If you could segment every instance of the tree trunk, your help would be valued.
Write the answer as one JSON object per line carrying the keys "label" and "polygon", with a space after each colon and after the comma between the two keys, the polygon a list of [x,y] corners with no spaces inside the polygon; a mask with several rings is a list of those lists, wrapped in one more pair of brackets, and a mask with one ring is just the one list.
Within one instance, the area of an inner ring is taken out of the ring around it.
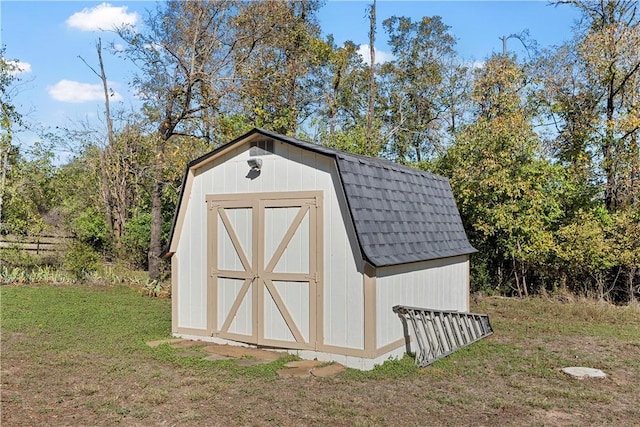
{"label": "tree trunk", "polygon": [[616,154],[614,148],[615,140],[613,124],[614,110],[614,98],[615,94],[614,89],[614,81],[615,75],[613,69],[608,86],[608,92],[606,110],[606,119],[607,117],[605,139],[603,147],[603,168],[606,175],[605,198],[605,206],[609,212],[617,210],[617,199]]}
{"label": "tree trunk", "polygon": [[518,294],[518,297],[521,298],[523,297],[522,287],[521,287],[518,269],[517,263],[515,259],[516,258],[512,258],[512,262],[514,275],[516,284],[516,290]]}
{"label": "tree trunk", "polygon": [[635,295],[634,280],[636,273],[637,269],[635,268],[629,268],[628,275],[628,292],[629,296],[628,299],[628,303],[631,304],[635,303],[638,301]]}
{"label": "tree trunk", "polygon": [[156,157],[156,163],[154,169],[153,180],[150,197],[151,199],[151,221],[150,240],[148,258],[149,279],[153,281],[159,281],[162,273],[162,260],[160,257],[162,250],[162,225],[163,221],[162,212],[163,173],[164,151],[165,140],[162,140]]}
{"label": "tree trunk", "polygon": [[2,150],[0,154],[0,231],[2,230],[3,206],[4,195],[6,187],[6,178],[8,167],[8,162],[9,152],[11,148],[11,132],[10,129],[7,133],[8,137],[8,142],[5,149],[0,146]]}
{"label": "tree trunk", "polygon": [[106,148],[101,151],[99,159],[100,161],[101,192],[105,206],[105,214],[107,223],[110,229],[111,239],[118,250],[121,246],[121,239],[124,233],[125,222],[127,218],[128,202],[126,195],[127,188],[126,177],[118,175],[117,170],[114,174],[113,166],[110,162],[114,155],[116,150],[115,145],[116,145],[112,119],[110,109],[110,97],[107,78],[104,66],[102,55],[101,39],[99,37],[96,47],[99,64],[99,71],[95,70],[84,58],[79,57],[100,79],[102,84],[105,107],[105,118],[107,130],[107,143]]}
{"label": "tree trunk", "polygon": [[370,57],[369,80],[368,109],[367,117],[366,140],[366,154],[373,155],[373,132],[372,132],[374,113],[375,85],[375,36],[376,14],[376,1],[374,0],[370,8],[370,20],[369,43]]}

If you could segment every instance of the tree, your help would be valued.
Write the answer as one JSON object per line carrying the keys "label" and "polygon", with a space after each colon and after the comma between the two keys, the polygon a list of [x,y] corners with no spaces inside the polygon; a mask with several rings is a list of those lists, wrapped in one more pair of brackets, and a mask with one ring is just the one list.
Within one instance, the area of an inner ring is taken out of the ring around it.
{"label": "tree", "polygon": [[3,46],[0,50],[0,126],[2,133],[0,136],[0,232],[4,229],[3,221],[4,221],[3,211],[5,195],[7,186],[7,178],[10,156],[13,149],[13,134],[15,126],[20,126],[22,119],[21,115],[15,108],[12,98],[14,85],[17,79],[16,74],[18,67],[16,61],[10,61],[5,58],[5,49]]}
{"label": "tree", "polygon": [[497,284],[509,281],[518,295],[528,295],[530,291],[529,279],[533,270],[551,257],[554,247],[553,230],[561,214],[562,171],[543,158],[539,138],[533,130],[532,117],[522,103],[522,93],[525,81],[522,69],[511,57],[494,55],[486,61],[474,84],[473,99],[476,106],[476,121],[461,128],[453,144],[440,162],[440,171],[449,177],[462,216],[473,245],[484,254],[486,265],[478,267],[487,269]]}
{"label": "tree", "polygon": [[296,134],[301,124],[310,118],[323,104],[320,88],[325,87],[315,76],[329,59],[331,49],[320,37],[320,30],[316,16],[320,3],[316,1],[287,0],[275,2],[263,1],[250,2],[235,21],[245,43],[236,52],[236,71],[240,78],[241,86],[237,88],[241,105],[247,122],[258,127],[267,127],[276,132],[292,135]]}
{"label": "tree", "polygon": [[[587,162],[585,154],[593,149],[602,159],[591,172],[596,176],[602,170],[604,204],[610,212],[637,205],[639,193],[640,151],[637,146],[640,132],[640,31],[640,14],[636,0],[623,0],[594,2],[577,0],[558,2],[555,4],[571,4],[582,11],[582,19],[575,38],[552,59],[563,64],[566,71],[549,77],[552,90],[552,110],[559,117],[561,138],[569,144],[562,144],[569,149],[563,152],[575,161]],[[566,77],[571,77],[568,89],[573,91],[562,90]]]}
{"label": "tree", "polygon": [[441,149],[447,127],[447,112],[451,110],[449,104],[450,97],[444,89],[451,86],[448,80],[451,75],[447,69],[453,65],[455,40],[439,16],[425,17],[414,23],[410,18],[394,16],[385,20],[382,24],[389,36],[389,44],[395,60],[384,64],[381,68],[385,116],[384,121],[390,154],[400,161],[409,161],[420,162],[429,158],[436,150]]}
{"label": "tree", "polygon": [[610,213],[601,205],[579,211],[575,215],[575,219],[559,228],[556,234],[558,243],[556,249],[556,255],[563,264],[560,270],[564,282],[571,278],[570,286],[573,292],[611,301],[619,301],[635,302],[640,294],[640,286],[638,282],[640,274],[640,212],[629,211]]}
{"label": "tree", "polygon": [[550,153],[567,171],[577,190],[573,211],[585,207],[595,196],[598,189],[594,184],[597,159],[593,152],[594,144],[592,138],[598,126],[597,103],[597,96],[588,82],[581,78],[576,69],[577,53],[570,45],[560,46],[553,54],[543,55],[539,68],[542,72],[540,90],[537,94],[540,103],[547,106],[547,117],[551,119],[554,131],[548,141]]}
{"label": "tree", "polygon": [[367,151],[372,152],[374,144],[373,137],[373,125],[375,114],[376,82],[375,81],[376,70],[375,53],[376,1],[374,0],[369,9],[370,24],[369,35],[369,53],[370,51],[369,72],[368,105],[366,134],[367,140]]}
{"label": "tree", "polygon": [[318,111],[314,124],[317,129],[318,134],[316,138],[321,144],[363,155],[376,156],[380,153],[379,131],[379,120],[373,120],[371,127],[367,125],[368,116],[369,84],[368,78],[370,71],[358,52],[358,48],[352,41],[347,41],[340,47],[335,46],[331,38],[326,42],[332,49],[329,59],[323,68],[324,77],[320,80],[325,81],[326,107]]}
{"label": "tree", "polygon": [[4,231],[8,231],[12,233],[38,235],[49,227],[45,218],[47,214],[53,207],[57,201],[55,188],[53,184],[56,174],[56,169],[54,165],[54,155],[51,149],[40,142],[33,144],[28,153],[22,153],[16,146],[12,149],[8,159],[8,168],[4,193],[3,222]]}
{"label": "tree", "polygon": [[246,42],[234,31],[233,23],[238,14],[238,3],[227,0],[217,1],[175,1],[164,3],[147,17],[145,33],[138,33],[128,26],[117,31],[127,45],[124,55],[140,66],[140,72],[133,81],[144,103],[144,113],[151,124],[155,122],[157,137],[154,151],[155,155],[150,166],[152,178],[151,198],[151,231],[149,249],[149,275],[152,280],[159,280],[161,272],[162,228],[163,223],[162,196],[166,183],[164,175],[170,139],[178,135],[197,137],[211,143],[216,141],[216,120],[234,82],[237,59],[234,51]]}
{"label": "tree", "polygon": [[106,218],[116,248],[120,248],[121,241],[126,225],[130,202],[128,195],[128,164],[114,159],[117,154],[116,139],[114,131],[110,102],[110,94],[102,56],[102,47],[101,40],[99,37],[96,47],[99,65],[99,73],[83,58],[79,57],[100,79],[102,84],[105,106],[106,138],[106,144],[103,149],[99,150],[99,156],[100,192],[104,203]]}

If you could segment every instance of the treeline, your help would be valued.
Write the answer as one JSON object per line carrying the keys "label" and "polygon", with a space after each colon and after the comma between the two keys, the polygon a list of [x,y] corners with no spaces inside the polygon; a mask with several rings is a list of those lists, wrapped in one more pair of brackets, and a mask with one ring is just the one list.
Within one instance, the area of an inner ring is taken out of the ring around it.
{"label": "treeline", "polygon": [[[394,16],[382,22],[394,60],[376,65],[374,50],[364,59],[351,41],[337,46],[331,36],[322,39],[317,17],[320,1],[243,2],[219,0],[166,2],[149,12],[142,34],[127,26],[117,31],[125,47],[111,52],[135,63],[139,72],[131,82],[143,103],[140,111],[111,111],[100,41],[96,47],[98,66],[91,68],[105,85],[105,130],[82,127],[42,139],[57,146],[73,143],[76,153],[69,163],[55,167],[51,149],[39,144],[27,156],[10,138],[22,119],[11,103],[12,61],[1,59],[2,114],[0,232],[35,234],[52,227],[65,230],[78,238],[67,259],[93,266],[105,259],[126,261],[132,267],[147,268],[152,279],[160,279],[167,268],[159,258],[170,225],[185,163],[256,126],[356,153],[382,157],[448,176],[470,239],[479,252],[472,259],[472,287],[477,291],[523,296],[543,292],[564,292],[624,302],[640,298],[640,14],[635,1],[561,1],[556,7],[578,7],[582,17],[571,40],[550,50],[539,50],[526,34],[511,35],[528,48],[526,59],[507,51],[489,56],[482,64],[470,65],[457,56],[455,36],[438,15],[417,20]],[[370,46],[376,45],[375,2],[367,9],[371,20]]]}

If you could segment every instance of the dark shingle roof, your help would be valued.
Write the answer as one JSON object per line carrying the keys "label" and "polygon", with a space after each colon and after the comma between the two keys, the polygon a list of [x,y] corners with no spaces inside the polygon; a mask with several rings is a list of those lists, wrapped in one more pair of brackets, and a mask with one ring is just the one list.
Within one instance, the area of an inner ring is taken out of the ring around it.
{"label": "dark shingle roof", "polygon": [[[448,180],[441,176],[407,167],[383,159],[360,156],[321,146],[261,129],[256,129],[230,143],[236,142],[256,133],[335,158],[352,220],[364,260],[377,267],[409,263],[469,254],[477,251],[468,242]],[[219,149],[189,163],[192,167],[216,153]]]}
{"label": "dark shingle roof", "polygon": [[433,174],[399,166],[385,160],[356,158],[347,155],[338,157],[338,165],[355,227],[365,258],[374,266],[382,266],[435,259],[473,253],[475,249],[469,244],[447,179]]}

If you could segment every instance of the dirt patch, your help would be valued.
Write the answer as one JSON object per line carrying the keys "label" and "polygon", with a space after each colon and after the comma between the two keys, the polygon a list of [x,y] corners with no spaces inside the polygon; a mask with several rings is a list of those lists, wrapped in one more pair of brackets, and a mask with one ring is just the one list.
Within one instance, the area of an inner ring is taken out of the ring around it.
{"label": "dirt patch", "polygon": [[169,339],[152,341],[145,343],[150,347],[156,347],[163,344],[170,344],[172,345],[185,341],[185,340],[179,338],[177,339]]}
{"label": "dirt patch", "polygon": [[271,351],[249,347],[216,344],[207,343],[203,350],[207,352],[216,354],[227,357],[240,359],[245,358],[250,358],[268,361],[274,361],[282,357],[284,353],[275,351]]}
{"label": "dirt patch", "polygon": [[558,410],[538,410],[534,412],[534,419],[542,425],[546,425],[560,427],[580,425],[583,425],[583,413],[572,414]]}

